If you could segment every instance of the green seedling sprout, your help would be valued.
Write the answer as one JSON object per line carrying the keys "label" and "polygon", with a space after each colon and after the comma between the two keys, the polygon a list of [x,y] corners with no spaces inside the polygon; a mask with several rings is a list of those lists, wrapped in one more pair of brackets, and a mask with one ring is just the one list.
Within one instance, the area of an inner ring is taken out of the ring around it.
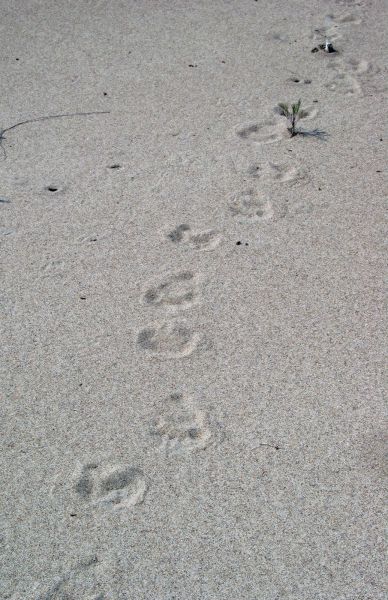
{"label": "green seedling sprout", "polygon": [[277,108],[280,115],[286,117],[289,122],[290,126],[288,128],[291,137],[293,137],[300,133],[296,128],[297,122],[308,115],[307,111],[301,110],[301,98],[297,102],[291,105],[290,109],[287,103],[279,103]]}

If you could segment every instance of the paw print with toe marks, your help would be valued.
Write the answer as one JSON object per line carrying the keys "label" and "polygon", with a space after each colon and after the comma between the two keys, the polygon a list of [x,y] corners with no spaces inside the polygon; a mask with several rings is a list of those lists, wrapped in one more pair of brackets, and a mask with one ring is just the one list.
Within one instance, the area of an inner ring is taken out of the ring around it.
{"label": "paw print with toe marks", "polygon": [[147,485],[144,474],[141,469],[127,464],[90,462],[88,463],[79,463],[70,477],[56,482],[52,491],[53,496],[59,495],[68,497],[69,501],[74,503],[71,509],[71,514],[83,509],[91,511],[98,509],[115,510],[130,509],[143,502],[147,489]]}
{"label": "paw print with toe marks", "polygon": [[247,189],[235,195],[229,203],[229,210],[232,216],[243,222],[250,222],[254,221],[259,222],[265,222],[270,220],[274,217],[274,213],[272,205],[270,201],[261,197],[252,189]]}
{"label": "paw print with toe marks", "polygon": [[138,332],[136,341],[138,349],[151,357],[163,359],[168,359],[181,358],[189,356],[198,348],[202,339],[201,335],[198,333],[189,325],[184,321],[176,321],[170,322],[165,321],[146,327]]}
{"label": "paw print with toe marks", "polygon": [[152,422],[150,431],[153,436],[159,439],[159,449],[166,454],[190,452],[206,449],[210,445],[217,443],[220,439],[220,430],[216,423],[212,423],[208,414],[204,411],[198,408],[191,398],[181,393],[173,393],[166,400],[163,408],[158,415]]}
{"label": "paw print with toe marks", "polygon": [[190,225],[186,224],[180,224],[174,229],[167,233],[167,238],[176,245],[182,243],[192,247],[193,249],[203,251],[212,251],[219,245],[221,238],[219,234],[215,230],[211,229],[200,231],[191,229]]}
{"label": "paw print with toe marks", "polygon": [[189,308],[199,302],[199,291],[198,287],[199,279],[198,275],[190,271],[180,271],[180,272],[167,275],[159,282],[149,287],[145,292],[142,298],[143,303],[149,306],[161,306],[176,310]]}

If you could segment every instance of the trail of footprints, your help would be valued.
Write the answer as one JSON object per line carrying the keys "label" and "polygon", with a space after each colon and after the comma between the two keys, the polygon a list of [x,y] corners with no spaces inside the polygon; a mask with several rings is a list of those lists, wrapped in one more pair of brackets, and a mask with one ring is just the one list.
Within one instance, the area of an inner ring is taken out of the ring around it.
{"label": "trail of footprints", "polygon": [[[138,349],[151,357],[162,359],[170,359],[182,358],[190,355],[195,351],[201,340],[201,335],[195,331],[183,318],[174,318],[174,320],[163,320],[147,326],[138,332],[136,341]],[[166,312],[175,313],[192,307],[200,301],[200,292],[198,284],[198,277],[190,271],[182,271],[167,276],[159,283],[148,288],[143,295],[143,303],[150,307],[163,307]]]}
{"label": "trail of footprints", "polygon": [[[136,347],[149,358],[179,360],[189,356],[201,346],[201,334],[179,314],[188,311],[201,301],[200,275],[187,269],[167,274],[146,287],[141,296],[141,301],[147,308],[165,313],[162,320],[146,324],[137,334]],[[59,488],[74,500],[72,516],[84,509],[88,511],[106,511],[114,513],[132,509],[145,501],[148,485],[143,470],[131,464],[106,462],[79,463],[68,483],[62,480],[53,488],[56,494]],[[204,450],[222,440],[221,429],[212,415],[199,408],[190,396],[174,391],[166,398],[150,423],[150,433],[162,455],[172,456]],[[273,205],[265,193],[265,185],[290,185],[304,181],[307,175],[297,166],[253,159],[242,165],[237,157],[232,169],[251,180],[253,184],[232,195],[227,204],[229,215],[240,222],[266,223],[286,214]],[[98,560],[94,558],[80,564],[72,571],[58,578],[46,592],[33,595],[40,600],[80,597],[96,600],[108,598],[96,583],[93,573]],[[325,86],[328,90],[348,95],[362,93],[361,81],[366,80],[378,72],[365,60],[347,60],[335,55],[328,57],[328,68],[333,74]],[[213,229],[201,231],[193,229],[184,222],[164,234],[171,244],[202,252],[214,251],[220,245],[221,235]],[[236,129],[236,133],[241,142],[252,146],[273,144],[287,138],[288,134],[283,121],[275,117],[258,123],[252,123]],[[360,24],[360,18],[345,14],[338,18],[327,17],[324,29],[314,31],[313,40],[328,36],[335,42],[341,38],[340,28]],[[314,119],[317,113],[315,107],[307,109],[309,119]]]}
{"label": "trail of footprints", "polygon": [[[190,309],[201,302],[200,275],[188,270],[183,270],[166,274],[158,281],[148,286],[142,294],[142,303],[148,307],[163,309],[165,315],[164,319],[147,325],[138,332],[136,342],[138,349],[152,358],[162,359],[177,359],[189,356],[196,350],[204,345],[202,335],[198,332],[185,320],[180,317],[180,312]],[[189,248],[201,251],[212,251],[220,244],[220,235],[215,231],[211,229],[203,231],[192,230],[189,224],[180,224],[166,234],[166,238],[175,245],[185,245]]]}
{"label": "trail of footprints", "polygon": [[[285,217],[289,209],[287,204],[276,199],[270,199],[265,187],[269,181],[276,188],[277,184],[295,184],[307,179],[306,174],[296,165],[277,164],[270,161],[260,163],[253,160],[248,164],[241,165],[241,146],[235,160],[231,159],[232,167],[237,174],[252,180],[252,184],[232,195],[228,203],[229,212],[238,222],[267,223]],[[316,45],[311,52],[318,52],[326,62],[329,78],[323,85],[326,90],[350,97],[362,94],[364,83],[378,91],[382,90],[373,82],[373,78],[380,70],[365,59],[343,57],[341,52],[319,52],[327,38],[337,47],[347,35],[351,35],[352,27],[362,24],[362,17],[357,14],[345,12],[338,15],[327,15],[324,20],[324,26],[313,31],[311,38]],[[273,117],[256,123],[251,123],[238,127],[235,132],[239,140],[249,149],[265,146],[289,139],[286,120],[275,115]],[[303,119],[313,121],[319,112],[314,105],[306,108],[307,115]],[[300,76],[288,78],[288,83],[311,84],[313,80]],[[324,133],[314,129],[304,129],[304,134],[324,138]],[[282,41],[281,34],[274,34],[271,39]],[[294,214],[300,213],[300,207],[294,206]],[[346,7],[349,4],[345,0],[341,4]]]}
{"label": "trail of footprints", "polygon": [[[363,87],[366,83],[374,88],[372,78],[379,72],[379,68],[373,66],[370,62],[365,59],[343,57],[341,52],[336,52],[331,54],[326,55],[328,71],[331,73],[330,80],[323,84],[327,90],[347,96],[359,95],[363,93]],[[345,46],[346,41],[351,34],[353,26],[359,26],[362,22],[362,17],[352,13],[345,12],[337,16],[331,15],[326,15],[324,27],[314,30],[312,38],[317,44],[327,38],[336,46],[341,44],[342,40]]]}
{"label": "trail of footprints", "polygon": [[[69,511],[69,517],[74,518],[87,514],[110,513],[114,515],[132,510],[145,502],[148,486],[147,479],[142,469],[130,463],[105,461],[80,462],[69,477],[59,477],[52,487],[52,495],[64,499]],[[201,345],[201,335],[179,315],[180,311],[187,311],[200,301],[200,277],[187,269],[166,274],[159,280],[146,287],[141,296],[141,302],[148,308],[163,312],[165,316],[161,321],[147,325],[138,332],[136,342],[138,349],[151,358],[178,360],[190,355]],[[198,407],[189,394],[171,393],[154,412],[149,424],[150,440],[154,440],[159,451],[165,456],[189,453],[203,450],[221,440],[220,429],[213,416]],[[197,231],[186,225],[180,225],[166,235],[166,239],[172,244],[187,244],[192,250],[207,251],[216,248],[221,238],[214,230]],[[78,583],[79,573],[85,569],[77,569],[56,580],[48,591],[36,597],[43,598],[65,598],[85,593]],[[102,600],[105,596],[91,594],[90,598]]]}

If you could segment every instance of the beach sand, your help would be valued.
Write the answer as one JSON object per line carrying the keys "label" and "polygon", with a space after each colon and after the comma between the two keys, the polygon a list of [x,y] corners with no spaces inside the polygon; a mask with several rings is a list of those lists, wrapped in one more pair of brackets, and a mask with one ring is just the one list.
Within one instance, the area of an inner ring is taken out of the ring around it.
{"label": "beach sand", "polygon": [[[388,8],[383,1],[251,0],[103,0],[95,1],[1,0],[1,91],[0,208],[2,340],[0,598],[16,600],[383,600],[384,427],[383,422],[383,187],[386,44],[383,37]],[[277,104],[300,99],[308,114],[299,124],[308,134],[289,137],[286,120],[273,111]],[[318,47],[328,36],[337,52],[328,54]],[[37,120],[41,117],[97,112]]]}

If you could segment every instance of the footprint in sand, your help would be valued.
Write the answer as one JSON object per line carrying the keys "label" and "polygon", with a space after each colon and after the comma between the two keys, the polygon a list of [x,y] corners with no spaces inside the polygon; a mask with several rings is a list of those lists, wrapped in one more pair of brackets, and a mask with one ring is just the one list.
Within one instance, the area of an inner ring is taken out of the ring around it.
{"label": "footprint in sand", "polygon": [[345,60],[338,58],[327,64],[327,69],[333,73],[332,78],[324,85],[329,91],[338,93],[346,96],[357,95],[361,93],[361,86],[358,80],[356,69],[351,67],[350,65],[346,66]]}
{"label": "footprint in sand", "polygon": [[74,476],[74,491],[80,500],[87,501],[94,508],[102,508],[111,510],[126,509],[131,508],[143,502],[147,487],[143,472],[139,469],[129,465],[114,464],[100,465],[97,463],[89,463],[79,467]]}
{"label": "footprint in sand", "polygon": [[306,173],[296,166],[280,163],[276,163],[268,161],[263,162],[257,161],[259,162],[253,162],[247,167],[245,172],[248,176],[265,182],[267,181],[271,183],[290,183],[288,184],[296,183],[306,178]]}
{"label": "footprint in sand", "polygon": [[379,73],[380,69],[368,61],[364,59],[358,59],[351,58],[344,62],[344,66],[352,73],[356,76],[362,77],[366,76],[370,76]]}
{"label": "footprint in sand", "polygon": [[[255,123],[236,129],[237,136],[244,140],[246,140],[260,145],[273,143],[281,141],[283,139],[289,139],[288,123],[287,120],[279,115],[279,107],[277,106],[272,109],[275,116],[273,119],[269,119],[260,123]],[[312,120],[318,115],[318,108],[311,106],[303,107],[303,120]]]}
{"label": "footprint in sand", "polygon": [[269,200],[260,197],[254,189],[248,189],[235,195],[229,203],[229,210],[233,217],[237,218],[241,222],[263,222],[270,221],[274,216],[274,212],[272,204]]}
{"label": "footprint in sand", "polygon": [[351,76],[360,80],[362,86],[366,85],[370,86],[374,89],[380,89],[378,85],[376,88],[374,81],[374,77],[379,74],[381,70],[379,67],[364,59],[350,58],[351,59],[344,60],[342,68],[343,72],[350,73]]}
{"label": "footprint in sand", "polygon": [[330,80],[325,86],[329,91],[335,92],[341,95],[348,96],[359,95],[361,92],[361,86],[356,78],[344,72],[337,72]]}
{"label": "footprint in sand", "polygon": [[149,306],[163,306],[173,309],[186,309],[191,307],[199,301],[198,276],[190,271],[183,271],[166,276],[163,280],[147,289],[142,298],[143,303]]}
{"label": "footprint in sand", "polygon": [[78,465],[70,477],[57,478],[52,489],[52,497],[68,498],[73,504],[70,508],[70,516],[76,517],[80,511],[101,509],[117,511],[116,510],[130,509],[143,502],[147,490],[147,486],[143,472],[132,465],[124,464],[91,462]]}
{"label": "footprint in sand", "polygon": [[187,224],[181,224],[167,234],[167,238],[172,242],[177,244],[181,243],[189,245],[196,250],[205,251],[212,251],[218,246],[221,240],[220,236],[216,231],[211,229],[202,231],[191,230],[191,227]]}
{"label": "footprint in sand", "polygon": [[202,337],[183,321],[173,321],[171,322],[162,322],[140,330],[137,336],[137,345],[140,350],[152,356],[162,359],[182,358],[190,355],[197,349]]}
{"label": "footprint in sand", "polygon": [[365,75],[374,73],[369,61],[362,60],[360,61],[351,59],[347,61],[339,58],[327,64],[328,70],[333,72],[333,76],[331,78],[324,86],[331,91],[339,93],[348,96],[361,94],[362,88],[359,80],[359,76],[364,77]]}
{"label": "footprint in sand", "polygon": [[269,119],[259,123],[255,123],[240,127],[236,131],[237,136],[244,140],[257,144],[262,145],[278,142],[287,137],[288,133],[284,123],[276,119]]}
{"label": "footprint in sand", "polygon": [[172,393],[165,401],[164,408],[151,425],[151,434],[158,437],[159,449],[167,454],[174,453],[178,453],[191,452],[205,449],[210,445],[220,441],[220,435],[218,427],[215,423],[211,423],[208,414],[197,408],[189,396],[178,393]]}

